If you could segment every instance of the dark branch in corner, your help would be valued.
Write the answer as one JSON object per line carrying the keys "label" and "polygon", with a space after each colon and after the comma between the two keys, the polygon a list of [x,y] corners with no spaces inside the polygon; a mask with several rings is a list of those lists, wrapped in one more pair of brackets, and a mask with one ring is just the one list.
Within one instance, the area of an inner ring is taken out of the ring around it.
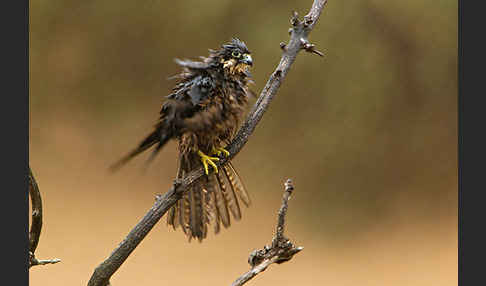
{"label": "dark branch in corner", "polygon": [[[235,156],[236,156],[246,143],[253,132],[286,76],[299,51],[303,49],[309,52],[314,51],[314,46],[309,43],[308,39],[308,35],[315,25],[327,0],[314,0],[313,4],[309,12],[303,20],[299,20],[295,11],[291,20],[290,39],[288,44],[284,45],[283,52],[280,62],[276,69],[271,75],[255,104],[232,142],[226,149],[230,152],[230,156],[218,162],[218,167],[224,164]],[[133,251],[165,213],[179,200],[187,189],[191,185],[203,176],[203,168],[199,168],[180,180],[176,180],[168,192],[161,196],[157,196],[155,204],[153,206],[105,261],[98,265],[88,283],[88,286],[104,286],[108,285],[110,277],[115,273]]]}
{"label": "dark branch in corner", "polygon": [[29,165],[29,194],[31,198],[32,206],[32,219],[31,226],[29,234],[29,268],[36,265],[53,264],[61,261],[59,259],[45,260],[38,260],[34,254],[39,242],[42,225],[42,202],[40,192],[37,183]]}
{"label": "dark branch in corner", "polygon": [[40,192],[36,181],[29,165],[29,194],[31,198],[32,208],[32,219],[30,231],[29,236],[29,248],[30,252],[34,253],[37,247],[39,240],[42,227],[42,202]]}
{"label": "dark branch in corner", "polygon": [[270,265],[274,263],[279,264],[288,261],[297,253],[301,251],[304,247],[297,247],[288,239],[284,235],[285,218],[288,207],[288,201],[294,188],[290,179],[288,179],[285,184],[285,189],[281,207],[278,214],[278,222],[275,237],[274,237],[270,246],[266,245],[263,249],[253,251],[248,258],[248,262],[252,268],[233,282],[231,286],[240,286],[244,284],[261,272],[263,272]]}

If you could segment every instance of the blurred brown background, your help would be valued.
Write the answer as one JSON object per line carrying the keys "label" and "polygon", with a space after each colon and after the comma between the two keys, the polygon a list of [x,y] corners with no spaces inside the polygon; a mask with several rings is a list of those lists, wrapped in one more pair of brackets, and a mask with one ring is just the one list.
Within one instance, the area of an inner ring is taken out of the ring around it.
{"label": "blurred brown background", "polygon": [[[355,0],[329,2],[309,39],[327,54],[324,59],[305,53],[300,54],[270,108],[245,147],[234,161],[253,199],[253,205],[244,211],[242,220],[216,236],[212,234],[204,243],[187,242],[182,232],[168,229],[163,218],[112,279],[113,285],[227,285],[248,269],[247,254],[271,241],[285,178],[293,178],[296,187],[288,214],[288,236],[306,249],[288,263],[273,267],[249,283],[253,285],[457,285],[457,1],[413,1]],[[161,104],[175,82],[165,79],[178,72],[174,57],[194,59],[236,36],[244,40],[253,53],[255,90],[260,91],[280,58],[279,42],[288,40],[289,16],[294,9],[304,16],[313,1],[146,0],[142,1],[84,0],[32,1],[30,5],[30,163],[43,195],[44,225],[37,253],[38,258],[61,258],[60,264],[35,267],[30,270],[31,285],[85,285],[97,265],[104,260],[152,205],[156,194],[166,192],[174,178],[176,166],[176,146],[173,142],[165,148],[146,172],[142,172],[146,153],[114,175],[108,173],[108,166],[137,144],[155,124]]]}

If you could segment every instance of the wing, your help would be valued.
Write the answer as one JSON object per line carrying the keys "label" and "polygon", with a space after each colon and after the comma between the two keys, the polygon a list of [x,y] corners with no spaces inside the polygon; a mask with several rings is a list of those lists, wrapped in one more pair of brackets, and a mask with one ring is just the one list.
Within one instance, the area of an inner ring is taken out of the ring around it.
{"label": "wing", "polygon": [[172,105],[168,102],[163,105],[161,112],[161,116],[159,122],[155,126],[154,130],[140,142],[138,146],[119,160],[110,166],[110,170],[113,172],[117,170],[127,163],[132,159],[138,155],[156,145],[154,150],[146,163],[149,163],[166,143],[175,135],[173,130],[170,125],[170,121],[168,120],[172,115],[170,111],[171,110],[170,105]]}
{"label": "wing", "polygon": [[206,124],[206,120],[201,120],[200,112],[211,99],[214,95],[216,88],[215,82],[209,73],[204,69],[208,67],[207,63],[202,62],[182,61],[178,60],[178,64],[184,67],[184,71],[178,76],[180,80],[173,89],[171,94],[167,96],[169,100],[162,105],[159,121],[155,126],[154,131],[147,136],[135,149],[111,166],[111,170],[115,170],[122,166],[136,156],[155,145],[156,146],[148,160],[149,163],[165,144],[171,139],[179,135],[186,129],[197,129]]}
{"label": "wing", "polygon": [[186,59],[185,60],[175,59],[175,61],[176,63],[184,68],[186,68],[193,71],[194,72],[203,71],[209,68],[211,66],[210,65],[207,61],[206,63],[207,58],[201,57],[206,62],[199,62],[193,61]]}
{"label": "wing", "polygon": [[197,75],[193,75],[189,77],[184,79],[179,83],[176,86],[173,90],[173,93],[168,96],[168,98],[180,101],[190,101],[194,107],[202,104],[206,102],[212,98],[216,86],[215,82],[212,77],[208,74],[199,74]]}

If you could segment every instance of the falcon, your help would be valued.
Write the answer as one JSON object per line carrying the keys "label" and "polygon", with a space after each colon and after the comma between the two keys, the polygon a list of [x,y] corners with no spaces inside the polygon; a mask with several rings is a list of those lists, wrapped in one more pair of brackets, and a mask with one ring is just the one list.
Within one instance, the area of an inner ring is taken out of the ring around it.
{"label": "falcon", "polygon": [[213,227],[216,234],[220,232],[221,226],[229,228],[232,219],[241,220],[241,205],[248,207],[251,203],[250,198],[237,172],[230,161],[218,168],[215,162],[231,154],[224,148],[235,135],[249,98],[254,94],[247,85],[253,83],[248,69],[253,65],[252,58],[246,44],[235,37],[229,43],[223,44],[219,50],[209,50],[209,57],[200,57],[202,61],[182,60],[176,59],[176,63],[182,67],[182,72],[175,77],[179,80],[162,106],[159,119],[152,132],[131,152],[112,165],[111,169],[116,170],[133,158],[148,149],[154,148],[148,160],[151,161],[166,143],[172,139],[177,140],[179,153],[177,178],[181,178],[202,165],[206,175],[192,185],[179,201],[167,212],[167,223],[175,229],[180,226],[189,239],[196,238],[201,242],[207,236],[209,224]]}

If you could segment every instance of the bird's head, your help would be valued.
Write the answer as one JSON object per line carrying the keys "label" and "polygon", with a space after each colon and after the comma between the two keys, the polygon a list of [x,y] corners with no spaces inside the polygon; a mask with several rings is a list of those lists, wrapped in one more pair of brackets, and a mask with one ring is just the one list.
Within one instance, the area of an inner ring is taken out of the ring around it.
{"label": "bird's head", "polygon": [[234,75],[237,74],[242,74],[246,73],[249,67],[253,65],[252,58],[249,51],[244,42],[234,37],[230,43],[224,44],[218,52],[220,62],[225,70]]}

